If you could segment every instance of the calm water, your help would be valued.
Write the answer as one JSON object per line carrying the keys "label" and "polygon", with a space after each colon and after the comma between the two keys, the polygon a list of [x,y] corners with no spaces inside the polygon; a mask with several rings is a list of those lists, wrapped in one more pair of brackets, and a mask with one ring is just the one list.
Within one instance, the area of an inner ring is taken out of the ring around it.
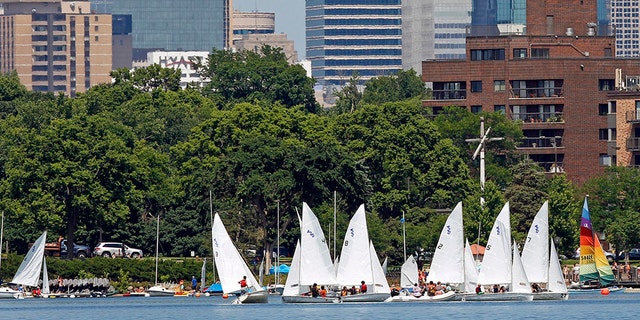
{"label": "calm water", "polygon": [[259,305],[229,305],[230,300],[224,300],[220,297],[180,297],[128,298],[120,297],[98,298],[52,299],[0,300],[0,319],[54,319],[58,320],[79,319],[139,319],[143,320],[178,319],[316,319],[446,319],[540,319],[548,320],[559,319],[598,319],[612,316],[616,319],[628,319],[637,318],[640,302],[640,293],[619,293],[608,296],[594,295],[573,295],[568,301],[500,302],[458,302],[412,303],[344,304],[315,305],[282,304],[279,296],[271,296],[269,304]]}

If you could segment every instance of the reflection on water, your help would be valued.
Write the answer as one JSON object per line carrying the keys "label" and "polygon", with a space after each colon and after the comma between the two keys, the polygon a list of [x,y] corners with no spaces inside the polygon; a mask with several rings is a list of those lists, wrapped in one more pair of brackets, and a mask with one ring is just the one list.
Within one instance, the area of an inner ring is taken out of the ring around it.
{"label": "reflection on water", "polygon": [[602,317],[605,310],[615,310],[615,318],[635,318],[636,314],[635,310],[640,302],[640,293],[624,293],[607,296],[594,295],[574,295],[567,301],[499,302],[460,302],[404,303],[336,304],[308,305],[283,304],[279,296],[270,296],[270,304],[254,305],[230,305],[231,299],[223,299],[219,297],[147,297],[125,298],[121,297],[101,298],[51,299],[0,300],[0,317],[7,319],[54,319],[58,320],[79,319],[136,319],[140,320],[185,319],[306,319],[316,318],[327,319],[489,319],[541,319],[545,320],[593,317]]}

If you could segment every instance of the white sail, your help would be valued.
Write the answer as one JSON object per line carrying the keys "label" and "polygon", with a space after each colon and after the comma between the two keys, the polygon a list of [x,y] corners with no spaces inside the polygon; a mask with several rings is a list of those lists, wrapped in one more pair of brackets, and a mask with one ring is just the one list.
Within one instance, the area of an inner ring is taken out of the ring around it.
{"label": "white sail", "polygon": [[337,285],[336,273],[323,232],[318,219],[306,203],[303,203],[303,210],[301,232],[301,252],[300,281],[301,285],[311,285],[315,283],[326,285]]}
{"label": "white sail", "polygon": [[462,267],[464,262],[464,239],[462,202],[459,202],[450,214],[441,232],[432,260],[427,280],[435,282],[440,281],[443,283],[460,284],[464,282],[464,271]]}
{"label": "white sail", "polygon": [[386,256],[382,264],[382,268],[385,275],[387,274],[388,259]]}
{"label": "white sail", "polygon": [[554,242],[555,241],[551,240],[550,249],[551,254],[549,264],[549,278],[547,288],[550,292],[555,292],[566,293],[568,292],[564,278],[561,265],[558,257]]}
{"label": "white sail", "polygon": [[[503,209],[499,217],[495,222],[489,237],[478,278],[478,283],[485,285],[496,284],[511,284],[512,259],[510,230],[504,223]],[[508,214],[508,202],[505,206]]]}
{"label": "white sail", "polygon": [[464,276],[465,274],[464,289],[463,287],[464,292],[475,292],[475,288],[478,282],[478,272],[476,264],[467,238],[464,253]]}
{"label": "white sail", "polygon": [[44,251],[46,240],[46,230],[35,242],[25,257],[13,278],[12,283],[33,287],[37,286],[40,278],[44,256]]}
{"label": "white sail", "polygon": [[407,258],[407,259],[401,268],[401,287],[406,288],[413,287],[418,281],[418,270],[417,263],[412,255]]}
{"label": "white sail", "polygon": [[42,283],[41,294],[46,295],[50,294],[50,291],[48,273],[46,263],[46,259],[43,258],[43,265],[42,274],[43,272]]}
{"label": "white sail", "polygon": [[372,277],[373,291],[376,293],[390,293],[390,288],[383,269],[381,265],[373,244],[374,243],[370,242],[369,252],[370,252],[372,272]]}
{"label": "white sail", "polygon": [[370,244],[367,227],[364,205],[361,205],[351,219],[345,235],[341,253],[341,256],[337,271],[337,280],[340,287],[345,286],[349,287],[360,285],[361,281],[365,281],[365,283],[373,283],[372,265],[371,261],[372,259],[369,248]]}
{"label": "white sail", "polygon": [[300,294],[304,292],[310,291],[300,286],[300,249],[300,243],[298,240],[296,247],[292,260],[290,267],[289,273],[288,273],[285,285],[282,295],[285,296],[295,296]]}
{"label": "white sail", "polygon": [[531,288],[530,283],[527,278],[516,244],[514,242],[513,249],[513,261],[512,272],[511,291],[517,293],[531,293]]}
{"label": "white sail", "polygon": [[212,229],[214,258],[220,281],[224,293],[230,293],[242,290],[241,289],[239,282],[246,275],[247,285],[253,291],[259,291],[263,290],[236,248],[228,234],[217,212],[214,217],[213,230]]}
{"label": "white sail", "polygon": [[534,218],[528,233],[522,253],[522,261],[528,280],[534,283],[545,283],[548,281],[549,255],[549,237],[548,214],[548,202],[546,200]]}

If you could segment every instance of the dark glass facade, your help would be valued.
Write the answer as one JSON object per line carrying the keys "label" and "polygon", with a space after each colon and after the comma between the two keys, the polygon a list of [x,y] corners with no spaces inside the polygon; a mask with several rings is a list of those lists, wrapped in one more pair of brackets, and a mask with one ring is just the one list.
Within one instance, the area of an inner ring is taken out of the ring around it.
{"label": "dark glass facade", "polygon": [[213,48],[224,49],[225,11],[225,0],[182,0],[178,1],[172,0],[93,0],[91,5],[94,12],[124,15],[131,15],[132,23],[132,39],[134,48],[155,48],[167,50],[188,50],[209,51]]}

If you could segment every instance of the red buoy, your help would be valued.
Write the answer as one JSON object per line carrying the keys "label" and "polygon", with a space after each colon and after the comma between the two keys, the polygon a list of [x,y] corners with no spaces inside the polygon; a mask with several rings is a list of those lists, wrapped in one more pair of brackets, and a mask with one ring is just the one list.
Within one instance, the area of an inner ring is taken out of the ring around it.
{"label": "red buoy", "polygon": [[604,295],[609,295],[610,291],[608,288],[602,288],[601,290],[601,294]]}

